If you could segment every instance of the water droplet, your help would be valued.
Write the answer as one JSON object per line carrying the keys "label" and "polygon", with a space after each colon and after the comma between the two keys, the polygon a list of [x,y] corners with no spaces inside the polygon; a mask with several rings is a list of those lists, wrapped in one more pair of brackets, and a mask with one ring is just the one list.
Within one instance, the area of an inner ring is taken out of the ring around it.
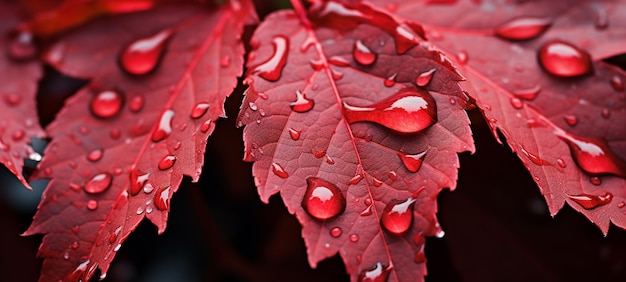
{"label": "water droplet", "polygon": [[521,99],[514,97],[513,96],[510,100],[511,105],[516,109],[522,109],[524,104]]}
{"label": "water droplet", "polygon": [[258,73],[259,76],[267,80],[272,81],[277,81],[280,77],[287,60],[287,56],[289,48],[289,41],[286,37],[282,36],[277,36],[273,38],[272,43],[274,47],[274,52],[270,58],[266,61],[257,66],[252,68],[252,73]]}
{"label": "water droplet", "polygon": [[12,134],[12,138],[14,141],[18,141],[24,138],[25,134],[25,132],[24,131],[20,129],[21,130],[17,130]]}
{"label": "water droplet", "polygon": [[373,205],[370,205],[366,207],[360,214],[360,216],[368,216],[372,214],[372,211]]}
{"label": "water droplet", "polygon": [[135,95],[130,99],[129,106],[130,111],[134,112],[138,112],[143,108],[145,101],[144,97],[141,95]]}
{"label": "water droplet", "polygon": [[307,180],[307,188],[302,203],[303,209],[311,216],[320,220],[324,220],[332,218],[342,213],[346,207],[346,201],[344,196],[337,186],[323,179],[316,177],[309,177]]}
{"label": "water droplet", "polygon": [[577,125],[578,121],[578,117],[574,115],[565,115],[564,118],[567,124],[571,126],[573,126]]}
{"label": "water droplet", "polygon": [[521,89],[514,90],[513,93],[515,97],[520,99],[530,101],[535,99],[541,90],[541,86],[536,86],[531,88]]}
{"label": "water droplet", "polygon": [[520,150],[523,154],[535,164],[539,166],[540,166],[544,165],[545,161],[536,155],[527,151],[525,148],[521,147]]}
{"label": "water droplet", "polygon": [[586,194],[574,195],[568,195],[570,199],[577,203],[585,209],[590,210],[607,204],[611,202],[613,195],[607,192],[602,196],[590,195]]}
{"label": "water droplet", "polygon": [[376,60],[377,59],[377,55],[370,50],[361,40],[356,40],[353,47],[353,56],[356,62],[363,65],[369,65],[373,64]]}
{"label": "water droplet", "polygon": [[224,68],[226,68],[230,66],[231,62],[231,60],[230,56],[226,55],[220,59],[220,66]]}
{"label": "water droplet", "polygon": [[293,128],[290,128],[289,131],[290,136],[292,140],[296,141],[299,140],[299,139],[301,135],[301,131],[297,130]]}
{"label": "water droplet", "polygon": [[342,235],[342,229],[339,227],[335,227],[331,229],[330,232],[329,232],[332,237],[336,238]]}
{"label": "water droplet", "polygon": [[469,57],[466,51],[461,51],[455,55],[460,65],[466,65],[469,59]]}
{"label": "water droplet", "polygon": [[325,65],[323,60],[319,59],[316,60],[312,59],[310,61],[310,65],[313,70],[318,71],[322,70],[323,69]]}
{"label": "water droplet", "polygon": [[168,40],[173,34],[173,30],[166,29],[154,35],[138,39],[129,44],[122,52],[120,56],[120,63],[123,69],[127,72],[134,75],[143,75],[148,73],[155,69],[164,53],[165,47]]}
{"label": "water droplet", "polygon": [[12,93],[4,96],[4,100],[7,105],[12,106],[16,106],[20,104],[21,102],[21,98],[19,95]]}
{"label": "water droplet", "polygon": [[326,155],[326,161],[327,163],[333,165],[331,164],[335,164],[335,162],[327,153]]}
{"label": "water droplet", "polygon": [[359,240],[359,236],[356,234],[352,234],[349,236],[349,240],[352,242],[358,242]]}
{"label": "water droplet", "polygon": [[417,199],[409,198],[405,201],[401,202],[392,202],[387,205],[384,210],[381,219],[382,226],[388,231],[393,234],[399,235],[405,232],[410,228],[413,221],[413,207],[416,200]]}
{"label": "water droplet", "polygon": [[551,26],[552,22],[548,19],[544,18],[528,17],[519,17],[511,20],[505,23],[500,26],[495,30],[495,34],[500,37],[505,39],[512,40],[527,40],[532,39],[537,37],[547,30]]}
{"label": "water droplet", "polygon": [[566,168],[566,164],[564,160],[560,158],[559,157],[556,161],[557,164],[562,168]]}
{"label": "water droplet", "polygon": [[113,139],[118,139],[121,135],[121,133],[119,129],[112,129],[110,132],[110,137]]}
{"label": "water droplet", "polygon": [[397,154],[401,160],[406,169],[411,172],[417,172],[420,168],[423,162],[423,160],[427,152],[427,150],[420,153],[414,154],[406,154],[399,152]]}
{"label": "water droplet", "polygon": [[204,133],[208,132],[214,127],[214,123],[210,120],[206,120],[201,126],[200,131]]}
{"label": "water droplet", "polygon": [[64,260],[69,260],[70,256],[68,252],[65,252],[63,256]]}
{"label": "water droplet", "polygon": [[336,66],[342,67],[346,67],[350,65],[350,61],[340,56],[332,56],[328,59],[328,63],[329,63]]}
{"label": "water droplet", "polygon": [[391,75],[384,80],[384,85],[387,87],[391,87],[395,85],[396,81],[395,78],[396,80],[397,73],[395,73]]}
{"label": "water droplet", "polygon": [[106,90],[98,93],[93,97],[90,103],[90,109],[92,114],[97,117],[102,118],[110,118],[115,116],[119,113],[122,106],[124,102],[124,98],[122,94],[118,91],[114,90]]}
{"label": "water droplet", "polygon": [[379,187],[384,183],[381,180],[374,178],[373,177],[372,182],[375,187]]}
{"label": "water droplet", "polygon": [[197,103],[193,108],[191,112],[190,117],[194,119],[197,119],[203,116],[208,110],[210,106],[209,103],[207,103],[201,102],[203,103]]}
{"label": "water droplet", "polygon": [[385,267],[379,262],[377,262],[376,265],[372,269],[364,271],[359,275],[359,282],[384,282],[388,280],[388,278],[391,269]]}
{"label": "water droplet", "polygon": [[170,109],[171,110],[166,110],[161,116],[159,123],[158,128],[152,133],[151,138],[153,142],[158,142],[165,139],[166,138],[171,134],[172,130],[171,126],[172,120],[174,116],[174,111]]}
{"label": "water droplet", "polygon": [[623,91],[625,88],[624,83],[621,77],[617,75],[615,75],[611,77],[610,83],[613,89],[618,92]]}
{"label": "water droplet", "polygon": [[147,180],[149,179],[150,173],[143,173],[135,169],[131,171],[130,176],[130,192],[133,196],[139,193],[139,191],[143,188],[146,183]]}
{"label": "water droplet", "polygon": [[100,160],[103,156],[104,150],[100,148],[92,151],[87,154],[87,159],[90,161],[95,162]]}
{"label": "water droplet", "polygon": [[101,193],[105,191],[111,186],[113,177],[110,173],[101,173],[94,176],[84,185],[84,189],[86,193],[92,194],[96,194]]}
{"label": "water droplet", "polygon": [[430,70],[422,73],[417,77],[415,82],[417,86],[424,87],[429,84],[432,79],[433,75],[436,70],[436,68],[434,68]]}
{"label": "water droplet", "polygon": [[346,119],[349,123],[368,121],[377,123],[397,132],[404,133],[417,133],[434,124],[437,120],[437,111],[435,101],[431,95],[425,90],[413,88],[406,88],[383,100],[368,106],[353,106],[343,102],[343,112]]}
{"label": "water droplet", "polygon": [[73,243],[72,241],[71,248],[74,249],[78,249],[79,245],[79,242],[75,241]]}
{"label": "water droplet", "polygon": [[35,58],[38,52],[37,48],[34,42],[34,38],[32,32],[25,30],[21,30],[23,31],[16,32],[12,37],[9,42],[7,50],[10,58],[16,61],[26,61]]}
{"label": "water droplet", "polygon": [[276,175],[281,178],[288,178],[289,176],[289,175],[281,165],[277,163],[272,163],[272,172]]}
{"label": "water droplet", "polygon": [[576,136],[559,131],[555,133],[559,138],[566,142],[569,147],[571,155],[580,168],[585,171],[592,174],[612,174],[626,179],[626,162],[616,155],[604,139],[596,138],[585,138]]}
{"label": "water droplet", "polygon": [[143,187],[143,192],[147,194],[149,194],[154,190],[154,186],[150,183],[146,183]]}
{"label": "water droplet", "polygon": [[121,244],[119,244],[115,246],[114,251],[117,252],[120,250],[121,246]]}
{"label": "water droplet", "polygon": [[354,185],[358,184],[363,178],[364,178],[362,174],[358,173],[354,176],[354,177],[350,179],[349,184]]}
{"label": "water droplet", "polygon": [[571,77],[589,74],[593,72],[593,66],[590,55],[585,51],[567,42],[559,40],[554,40],[544,44],[538,51],[538,58],[540,63],[545,70],[551,74],[562,77]]}
{"label": "water droplet", "polygon": [[171,155],[167,155],[161,159],[158,165],[158,168],[161,170],[166,170],[171,168],[174,164],[177,159],[175,156]]}
{"label": "water droplet", "polygon": [[92,211],[97,209],[98,205],[97,201],[96,201],[92,199],[93,200],[88,200],[87,203],[87,209]]}
{"label": "water droplet", "polygon": [[605,119],[609,119],[611,115],[611,111],[607,108],[604,108],[601,113],[601,116]]}
{"label": "water droplet", "polygon": [[626,202],[625,204],[623,201],[621,202],[616,206],[621,209],[622,208],[625,206],[626,206]]}
{"label": "water droplet", "polygon": [[145,210],[141,207],[138,207],[136,211],[137,216],[138,215],[141,215],[144,211]]}
{"label": "water droplet", "polygon": [[591,183],[596,186],[598,186],[602,184],[602,180],[598,177],[596,176],[592,176],[594,177],[590,177],[590,183]]}
{"label": "water droplet", "polygon": [[608,26],[609,25],[607,11],[603,8],[601,8],[596,10],[597,15],[595,21],[594,20],[594,25],[597,30],[605,30]]}
{"label": "water droplet", "polygon": [[157,191],[154,196],[154,205],[160,210],[166,210],[169,208],[170,200],[170,194],[169,196],[170,190],[170,186],[167,187],[163,188],[162,188]]}
{"label": "water droplet", "polygon": [[297,90],[296,93],[296,100],[290,103],[290,106],[293,111],[300,113],[304,113],[309,111],[314,107],[315,101],[306,97],[306,95],[299,90]]}
{"label": "water droplet", "polygon": [[388,174],[389,179],[393,181],[395,181],[398,177],[397,173],[394,171],[390,171]]}

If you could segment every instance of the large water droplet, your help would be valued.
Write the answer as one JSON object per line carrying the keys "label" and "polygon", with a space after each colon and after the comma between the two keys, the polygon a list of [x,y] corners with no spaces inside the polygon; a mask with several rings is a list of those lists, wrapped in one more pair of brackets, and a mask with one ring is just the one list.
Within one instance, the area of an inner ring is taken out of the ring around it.
{"label": "large water droplet", "polygon": [[572,157],[581,169],[592,174],[612,174],[626,179],[626,162],[616,155],[604,139],[596,138],[585,138],[559,131],[554,133],[569,146]]}
{"label": "large water droplet", "polygon": [[417,86],[423,87],[429,84],[432,79],[433,75],[436,70],[436,68],[434,68],[432,69],[424,72],[418,75],[415,82]]}
{"label": "large water droplet", "polygon": [[353,56],[355,60],[359,63],[363,65],[370,65],[374,63],[376,61],[377,55],[370,50],[361,40],[356,40],[353,47]]}
{"label": "large water droplet", "polygon": [[387,205],[384,210],[381,219],[382,226],[388,231],[393,234],[399,235],[405,232],[410,228],[413,221],[413,209],[416,199],[409,198],[405,201],[401,202],[392,202]]}
{"label": "large water droplet", "polygon": [[143,173],[135,169],[131,171],[130,176],[130,192],[133,196],[139,193],[146,183],[149,178],[150,174],[151,173]]}
{"label": "large water droplet", "polygon": [[169,208],[170,200],[170,194],[169,196],[170,190],[170,186],[159,189],[155,194],[154,197],[154,205],[160,210],[166,210]]}
{"label": "large water droplet", "polygon": [[423,151],[423,152],[415,154],[407,154],[399,152],[397,154],[401,160],[406,169],[411,172],[417,172],[420,168],[423,162],[423,160],[427,152],[428,151]]}
{"label": "large water droplet", "polygon": [[406,88],[391,96],[370,106],[353,106],[343,102],[343,109],[344,115],[348,123],[353,123],[365,121],[375,122],[399,133],[417,133],[434,124],[437,120],[437,112],[435,100],[427,91],[421,89],[411,88]]}
{"label": "large water droplet", "polygon": [[289,48],[289,41],[286,37],[282,36],[277,36],[273,38],[272,43],[274,47],[274,52],[270,58],[266,61],[257,66],[252,68],[252,73],[258,73],[259,76],[267,80],[272,81],[277,81],[280,77],[287,60],[287,56]]}
{"label": "large water droplet", "polygon": [[546,43],[538,50],[538,59],[543,68],[548,72],[554,75],[562,77],[572,77],[593,73],[593,66],[591,56],[585,51],[567,42],[559,40],[553,40]]}
{"label": "large water droplet", "polygon": [[324,220],[332,218],[342,213],[346,207],[346,200],[340,189],[335,185],[323,179],[316,177],[309,177],[307,180],[307,188],[302,203],[302,207],[308,214],[317,219]]}
{"label": "large water droplet", "polygon": [[96,194],[101,193],[108,189],[111,186],[113,177],[110,173],[101,173],[92,177],[84,186],[85,193],[86,192],[92,194]]}
{"label": "large water droplet", "polygon": [[552,23],[549,19],[542,18],[528,17],[519,17],[511,20],[503,24],[496,29],[495,32],[496,35],[502,38],[510,40],[527,40],[535,38],[540,35],[549,28]]}
{"label": "large water droplet", "polygon": [[143,75],[148,73],[155,69],[164,53],[165,47],[168,40],[173,34],[172,30],[167,29],[149,37],[137,39],[124,48],[120,56],[120,63],[123,69],[127,72],[134,75]]}
{"label": "large water droplet", "polygon": [[584,194],[576,195],[569,195],[569,198],[584,208],[588,210],[596,208],[607,204],[611,202],[613,195],[608,192],[601,196]]}
{"label": "large water droplet", "polygon": [[93,97],[90,103],[90,110],[93,115],[100,118],[110,118],[116,116],[120,111],[124,102],[124,97],[119,91],[113,90],[106,90],[98,93]]}
{"label": "large water droplet", "polygon": [[208,110],[210,105],[208,104],[210,103],[197,103],[193,108],[191,112],[190,117],[194,119],[197,119],[203,116]]}
{"label": "large water droplet", "polygon": [[177,158],[175,156],[171,155],[167,155],[161,159],[158,165],[158,168],[161,170],[166,170],[172,168]]}
{"label": "large water droplet", "polygon": [[272,172],[276,175],[281,178],[288,178],[289,176],[289,175],[281,165],[277,163],[272,163]]}
{"label": "large water droplet", "polygon": [[312,99],[307,98],[306,95],[299,90],[297,90],[296,93],[296,101],[291,102],[290,105],[291,109],[296,112],[301,113],[307,112],[311,110],[314,106],[316,102]]}
{"label": "large water droplet", "polygon": [[390,273],[390,269],[385,267],[379,262],[377,262],[376,265],[372,269],[364,271],[359,275],[359,282],[386,282]]}
{"label": "large water droplet", "polygon": [[171,134],[172,130],[171,126],[172,120],[174,116],[174,111],[170,109],[171,110],[167,110],[161,115],[159,123],[157,129],[152,133],[151,138],[153,142],[158,142],[165,139],[166,138]]}

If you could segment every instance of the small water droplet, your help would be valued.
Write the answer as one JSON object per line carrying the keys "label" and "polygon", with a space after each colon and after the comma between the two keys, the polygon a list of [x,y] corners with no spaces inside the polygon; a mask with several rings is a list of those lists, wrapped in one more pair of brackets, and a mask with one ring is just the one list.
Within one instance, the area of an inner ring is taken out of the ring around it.
{"label": "small water droplet", "polygon": [[310,61],[310,65],[313,70],[318,71],[322,70],[323,69],[325,65],[323,60],[319,59],[316,60],[312,59]]}
{"label": "small water droplet", "polygon": [[324,220],[332,218],[344,212],[346,205],[346,200],[340,189],[335,185],[323,179],[316,177],[310,177],[306,179],[307,183],[307,188],[302,203],[303,209],[311,216],[320,220]]}
{"label": "small water droplet", "polygon": [[141,215],[144,211],[145,210],[141,207],[138,207],[136,211],[137,216],[138,215]]}
{"label": "small water droplet", "polygon": [[290,128],[289,131],[290,136],[292,140],[296,141],[299,140],[299,139],[301,135],[301,131],[297,130],[293,128]]}
{"label": "small water droplet", "polygon": [[191,111],[190,117],[193,119],[197,119],[203,116],[208,110],[210,106],[209,103],[206,103],[202,102],[196,104]]}
{"label": "small water droplet", "polygon": [[89,161],[96,162],[100,160],[103,156],[104,152],[104,150],[100,148],[92,151],[87,154],[87,158]]}
{"label": "small water droplet", "polygon": [[97,201],[96,201],[92,199],[93,200],[88,200],[87,203],[87,209],[92,211],[97,209],[98,205]]}
{"label": "small water droplet", "polygon": [[342,229],[339,227],[335,227],[331,229],[330,232],[329,232],[332,237],[336,238],[342,235]]}
{"label": "small water droplet", "polygon": [[78,249],[79,245],[79,242],[75,241],[73,243],[72,241],[71,248],[74,249]]}
{"label": "small water droplet", "polygon": [[12,138],[14,141],[18,141],[24,138],[25,134],[24,130],[23,130],[19,129],[21,130],[17,130],[12,134]]}
{"label": "small water droplet", "polygon": [[566,164],[564,160],[560,158],[558,158],[556,162],[561,168],[566,168]]}
{"label": "small water droplet", "polygon": [[350,179],[349,184],[354,185],[358,184],[363,178],[364,178],[362,174],[358,173],[354,176],[354,177]]}
{"label": "small water droplet", "polygon": [[530,128],[541,127],[545,126],[541,121],[535,118],[529,118],[526,122],[527,126]]}
{"label": "small water droplet", "polygon": [[35,44],[33,34],[29,31],[23,30],[15,33],[12,37],[8,43],[7,54],[10,58],[16,61],[26,61],[35,58],[38,52],[37,47]]}
{"label": "small water droplet", "polygon": [[16,106],[20,104],[21,102],[21,96],[18,95],[14,93],[10,93],[12,94],[8,94],[4,95],[4,100],[7,105],[12,106]]}
{"label": "small water droplet", "polygon": [[281,165],[277,163],[272,163],[272,172],[276,175],[281,178],[288,178],[289,176],[289,175]]}
{"label": "small water droplet", "polygon": [[174,116],[174,111],[170,109],[171,110],[167,110],[161,115],[159,123],[158,128],[152,133],[151,138],[153,142],[158,142],[163,140],[169,136],[171,134],[172,130],[171,126],[172,120]]}
{"label": "small water droplet", "polygon": [[372,211],[373,205],[370,205],[366,207],[360,214],[360,216],[368,216],[372,214]]}
{"label": "small water droplet", "polygon": [[158,165],[158,168],[161,170],[166,170],[171,168],[174,164],[177,159],[176,156],[171,155],[167,155],[161,159]]}
{"label": "small water droplet", "polygon": [[372,269],[361,272],[359,276],[359,282],[384,282],[388,280],[388,278],[391,269],[385,267],[379,262],[377,262],[375,266]]}
{"label": "small water droplet", "polygon": [[133,196],[138,194],[139,192],[144,186],[149,178],[150,174],[151,173],[143,173],[135,169],[133,169],[130,173],[130,192]]}
{"label": "small water droplet", "polygon": [[616,155],[604,139],[596,138],[583,138],[559,131],[554,133],[569,146],[571,155],[581,169],[592,174],[612,174],[626,179],[626,162]]}
{"label": "small water droplet", "polygon": [[625,204],[623,201],[621,202],[616,206],[621,209],[622,208],[625,206],[626,206],[626,202]]}
{"label": "small water droplet", "polygon": [[500,37],[505,39],[512,40],[527,40],[532,39],[537,37],[547,30],[551,26],[552,22],[548,19],[544,18],[528,17],[520,17],[511,20],[505,23],[500,26],[495,30],[495,34]]}
{"label": "small water droplet", "polygon": [[461,51],[455,55],[460,65],[466,65],[469,59],[469,57],[466,51]]}
{"label": "small water droplet", "polygon": [[594,177],[590,177],[590,183],[596,186],[598,186],[602,184],[602,180],[598,177],[596,176],[592,176]]}
{"label": "small water droplet", "polygon": [[112,129],[110,132],[110,137],[113,139],[118,139],[121,135],[121,133],[119,129]]}
{"label": "small water droplet", "polygon": [[358,242],[359,240],[359,236],[356,234],[352,234],[349,236],[349,240],[352,242]]}
{"label": "small water droplet", "polygon": [[361,40],[356,40],[353,47],[353,56],[356,62],[363,65],[370,65],[374,63],[376,61],[377,55],[370,50]]}
{"label": "small water droplet", "polygon": [[396,81],[397,73],[395,73],[391,75],[384,80],[384,85],[387,87],[391,87],[395,85]]}
{"label": "small water droplet", "polygon": [[214,126],[214,123],[210,120],[206,120],[201,126],[200,131],[204,133],[206,133],[210,131]]}
{"label": "small water droplet", "polygon": [[296,93],[296,100],[290,103],[290,106],[293,111],[300,113],[304,113],[309,111],[314,107],[315,103],[316,102],[312,99],[307,98],[306,95],[299,90],[297,90]]}
{"label": "small water droplet", "polygon": [[111,186],[113,177],[110,173],[101,173],[94,176],[84,185],[84,189],[86,193],[92,194],[96,194],[101,193],[105,191]]}
{"label": "small water droplet", "polygon": [[403,164],[407,170],[414,173],[418,171],[420,168],[423,162],[423,160],[427,152],[427,150],[420,153],[414,154],[407,154],[399,152],[397,154],[401,160]]}
{"label": "small water droplet", "polygon": [[601,116],[605,119],[609,119],[611,116],[611,112],[608,108],[604,108],[601,113]]}
{"label": "small water droplet", "polygon": [[394,171],[390,171],[388,174],[389,179],[393,181],[395,181],[398,177],[397,173]]}
{"label": "small water droplet", "polygon": [[529,88],[521,89],[514,90],[513,93],[515,97],[523,100],[530,101],[534,100],[538,95],[541,90],[541,86],[537,85],[537,86]]}
{"label": "small water droplet", "polygon": [[68,252],[65,252],[63,256],[64,260],[69,260],[70,256]]}
{"label": "small water droplet", "polygon": [[393,234],[399,235],[407,231],[411,227],[413,220],[413,207],[416,200],[412,198],[408,198],[408,199],[402,202],[392,202],[387,205],[384,210],[381,219],[382,226],[388,231]]}
{"label": "small water droplet", "polygon": [[400,133],[417,133],[433,125],[437,120],[437,112],[435,100],[427,91],[415,88],[404,88],[393,95],[383,100],[368,106],[354,106],[343,102],[343,112],[346,119],[350,124],[365,121],[374,122]]}
{"label": "small water droplet", "polygon": [[573,126],[577,125],[578,121],[578,117],[574,115],[565,115],[564,118],[567,124],[571,126]]}
{"label": "small water droplet", "polygon": [[436,68],[433,68],[430,70],[422,73],[417,77],[415,82],[417,86],[424,87],[429,84],[432,79],[433,75],[436,70]]}
{"label": "small water droplet", "polygon": [[610,83],[613,89],[618,92],[623,91],[625,88],[624,83],[621,77],[617,75],[615,75],[611,77]]}
{"label": "small water droplet", "polygon": [[124,102],[124,98],[122,94],[118,91],[114,90],[106,90],[98,93],[93,97],[90,103],[90,110],[93,115],[99,118],[111,118],[117,115],[120,111]]}
{"label": "small water droplet", "polygon": [[169,196],[170,190],[170,186],[167,187],[163,188],[162,188],[157,191],[154,196],[154,205],[160,210],[166,210],[169,208],[170,200],[170,194]]}
{"label": "small water droplet", "polygon": [[510,100],[511,105],[516,109],[520,109],[523,108],[524,102],[523,104],[522,100],[516,97],[512,97]]}
{"label": "small water droplet", "polygon": [[154,190],[154,186],[150,183],[146,183],[143,187],[143,192],[147,194],[149,194]]}
{"label": "small water droplet", "polygon": [[274,47],[274,52],[268,60],[264,62],[259,65],[252,68],[252,73],[258,73],[259,76],[267,80],[272,81],[277,81],[280,77],[287,60],[287,56],[289,48],[289,41],[286,37],[282,36],[277,36],[273,38],[272,43]]}
{"label": "small water droplet", "polygon": [[379,187],[384,183],[381,180],[374,178],[373,177],[372,182],[375,187]]}
{"label": "small water droplet", "polygon": [[590,210],[607,204],[611,202],[613,195],[608,192],[601,196],[585,194],[575,195],[568,195],[570,199],[577,203],[585,209]]}
{"label": "small water droplet", "polygon": [[327,153],[326,155],[326,161],[327,163],[333,165],[331,164],[335,164],[335,162]]}
{"label": "small water droplet", "polygon": [[541,166],[545,164],[545,161],[536,155],[527,151],[525,148],[521,147],[520,150],[525,156],[535,164],[539,166]]}
{"label": "small water droplet", "polygon": [[123,70],[134,75],[143,75],[148,73],[155,69],[164,54],[167,41],[173,34],[173,30],[167,29],[150,36],[138,39],[132,42],[124,48],[120,56],[120,64]]}
{"label": "small water droplet", "polygon": [[114,251],[117,252],[120,250],[121,246],[121,244],[119,244],[115,246]]}
{"label": "small water droplet", "polygon": [[130,111],[134,112],[138,112],[143,108],[145,101],[144,97],[141,95],[135,95],[130,99],[129,106]]}
{"label": "small water droplet", "polygon": [[220,59],[220,66],[224,68],[226,68],[230,66],[231,62],[231,60],[230,56],[226,55]]}
{"label": "small water droplet", "polygon": [[591,56],[585,51],[567,42],[559,40],[553,40],[542,45],[538,52],[538,58],[540,63],[545,70],[551,74],[562,77],[571,77],[589,74],[593,72],[593,66]]}

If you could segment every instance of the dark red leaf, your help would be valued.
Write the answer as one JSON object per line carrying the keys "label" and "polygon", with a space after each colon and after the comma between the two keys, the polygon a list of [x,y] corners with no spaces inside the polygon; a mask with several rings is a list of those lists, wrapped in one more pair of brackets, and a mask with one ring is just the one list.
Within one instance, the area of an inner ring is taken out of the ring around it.
{"label": "dark red leaf", "polygon": [[[314,268],[320,260],[340,253],[353,280],[378,281],[388,276],[390,281],[421,280],[426,273],[423,251],[425,236],[444,235],[435,216],[437,208],[436,197],[443,187],[455,188],[458,164],[457,152],[474,150],[467,116],[460,104],[465,98],[458,83],[462,78],[444,55],[420,38],[419,25],[396,21],[391,17],[362,5],[344,6],[332,2],[321,6],[314,6],[309,20],[298,16],[292,11],[277,12],[267,17],[255,32],[248,64],[249,68],[245,82],[249,85],[238,120],[239,125],[244,125],[245,160],[254,161],[253,172],[261,199],[266,203],[270,196],[279,191],[289,211],[295,215],[303,226],[302,233],[308,248],[309,262]],[[426,72],[427,81],[417,79]]]}
{"label": "dark red leaf", "polygon": [[37,83],[41,75],[41,66],[36,60],[38,51],[32,34],[18,32],[14,29],[18,23],[15,8],[0,1],[0,98],[0,111],[3,115],[0,125],[0,161],[27,187],[31,188],[22,175],[23,159],[28,158],[36,160],[40,160],[40,155],[34,152],[30,145],[30,138],[41,137],[45,135],[39,124],[35,104],[35,98]]}
{"label": "dark red leaf", "polygon": [[[89,280],[98,266],[104,275],[121,244],[145,216],[152,221],[161,233],[165,230],[171,196],[176,192],[184,174],[197,181],[201,170],[207,137],[213,130],[215,120],[224,115],[223,103],[235,86],[243,66],[243,47],[240,39],[244,24],[256,19],[250,1],[233,2],[228,5],[210,9],[196,5],[181,5],[159,8],[150,11],[99,19],[66,36],[46,53],[46,60],[66,74],[90,79],[90,83],[71,98],[47,130],[52,139],[37,173],[37,178],[52,178],[30,228],[25,234],[45,233],[39,254],[44,260],[40,281]],[[149,64],[149,71],[138,74],[128,71],[137,64]],[[166,31],[165,39],[149,40]],[[223,58],[228,58],[230,64],[219,64]]]}
{"label": "dark red leaf", "polygon": [[623,87],[626,75],[622,69],[604,63],[602,59],[626,52],[626,37],[623,32],[626,28],[626,4],[622,1],[526,1],[515,4],[496,1],[461,1],[452,5],[424,4],[407,3],[403,1],[372,1],[378,7],[392,11],[397,17],[421,21],[433,44],[450,54],[455,54],[461,71],[469,80],[462,85],[476,100],[495,134],[497,127],[506,137],[509,145],[526,165],[545,197],[552,214],[556,214],[566,202],[589,218],[606,234],[611,222],[622,228],[626,228],[626,218],[623,207],[626,200],[626,131],[622,129],[626,121],[626,94]]}

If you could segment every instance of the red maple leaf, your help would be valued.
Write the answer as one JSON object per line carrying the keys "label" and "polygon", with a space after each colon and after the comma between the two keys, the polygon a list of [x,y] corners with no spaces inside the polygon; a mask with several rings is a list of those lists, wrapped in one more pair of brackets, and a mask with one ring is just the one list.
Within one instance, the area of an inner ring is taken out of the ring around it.
{"label": "red maple leaf", "polygon": [[162,233],[166,226],[170,198],[176,192],[184,174],[197,181],[201,170],[207,137],[213,130],[215,120],[224,115],[223,102],[237,84],[237,77],[242,71],[244,49],[240,38],[244,24],[256,19],[250,1],[233,2],[228,5],[210,8],[198,5],[166,6],[149,11],[99,19],[65,36],[47,52],[45,60],[69,76],[91,79],[89,84],[68,100],[56,119],[46,130],[52,138],[35,177],[51,179],[32,224],[25,234],[45,234],[38,255],[44,258],[41,281],[89,280],[98,266],[104,275],[121,244],[145,216],[152,221]]}
{"label": "red maple leaf", "polygon": [[408,3],[401,1],[371,1],[403,19],[419,20],[434,44],[449,54],[458,54],[455,58],[460,70],[468,79],[462,86],[474,97],[497,137],[495,129],[500,129],[511,147],[530,171],[544,196],[553,216],[567,203],[590,219],[606,234],[611,222],[622,228],[626,228],[626,218],[623,207],[626,200],[626,130],[622,129],[626,121],[626,95],[624,91],[625,71],[601,61],[605,58],[626,52],[625,20],[626,4],[621,1],[527,1],[515,4],[490,1],[447,1],[452,3]]}
{"label": "red maple leaf", "polygon": [[0,1],[0,34],[5,35],[0,38],[0,96],[2,100],[0,104],[0,110],[3,114],[3,119],[0,126],[0,160],[26,187],[30,187],[22,175],[23,159],[28,158],[39,160],[41,156],[34,152],[30,145],[30,138],[41,137],[45,135],[39,124],[36,113],[35,98],[37,83],[42,73],[41,66],[35,59],[37,55],[37,49],[34,44],[32,34],[14,30],[18,21],[14,7]]}
{"label": "red maple leaf", "polygon": [[435,215],[437,209],[436,198],[443,187],[455,188],[458,164],[457,152],[474,150],[467,115],[460,105],[465,97],[458,83],[462,78],[443,54],[420,39],[421,29],[414,23],[396,21],[387,15],[361,5],[344,6],[333,2],[313,6],[309,21],[296,0],[298,13],[287,11],[276,12],[267,17],[254,34],[245,83],[249,85],[239,117],[239,125],[244,125],[245,160],[254,161],[253,172],[260,197],[266,203],[271,195],[279,192],[289,211],[294,213],[303,226],[302,233],[307,246],[310,264],[315,267],[318,262],[337,253],[341,255],[353,280],[374,281],[421,280],[425,274],[424,236],[443,235]]}

